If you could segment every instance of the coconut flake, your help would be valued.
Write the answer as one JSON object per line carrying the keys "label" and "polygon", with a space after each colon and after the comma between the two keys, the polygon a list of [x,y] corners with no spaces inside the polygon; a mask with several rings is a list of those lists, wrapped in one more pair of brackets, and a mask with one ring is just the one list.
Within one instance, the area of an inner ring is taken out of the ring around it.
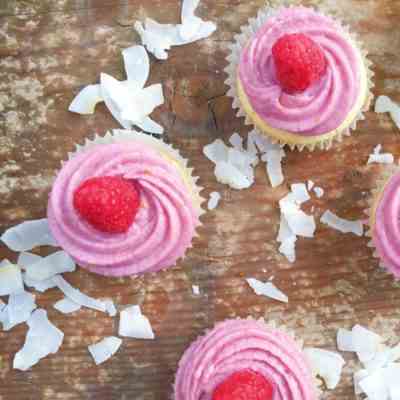
{"label": "coconut flake", "polygon": [[345,361],[342,356],[337,353],[317,348],[305,348],[304,352],[306,356],[310,362],[313,373],[315,376],[319,376],[324,381],[327,388],[332,389],[336,388],[341,378],[342,371]]}
{"label": "coconut flake", "polygon": [[307,183],[307,187],[308,191],[311,191],[315,184],[312,180],[308,180]]}
{"label": "coconut flake", "polygon": [[211,210],[215,209],[218,205],[220,198],[221,200],[221,195],[217,192],[212,192],[211,191],[210,196],[208,203],[208,209]]}
{"label": "coconut flake", "polygon": [[392,119],[397,127],[398,128],[400,129],[400,106],[391,100],[389,97],[385,96],[379,96],[376,101],[375,106],[375,112],[380,113],[382,113],[389,112]]}
{"label": "coconut flake", "polygon": [[280,226],[278,234],[277,241],[281,243],[279,250],[281,254],[285,255],[289,262],[294,262],[296,258],[295,253],[295,245],[297,238],[295,234],[291,231],[287,221],[283,214],[281,214]]}
{"label": "coconut flake", "polygon": [[375,163],[388,164],[392,164],[394,163],[394,159],[393,154],[389,153],[381,153],[382,146],[383,145],[379,144],[374,148],[373,153],[372,152],[369,156],[367,164]]}
{"label": "coconut flake", "polygon": [[23,269],[25,270],[43,258],[39,255],[34,254],[29,252],[21,252],[18,257],[17,261],[17,265],[18,265]]}
{"label": "coconut flake", "polygon": [[105,338],[99,342],[88,346],[88,350],[93,358],[96,365],[98,365],[106,361],[110,358],[117,352],[120,347],[122,343],[121,339],[114,336],[110,336]]}
{"label": "coconut flake", "polygon": [[83,293],[78,289],[73,287],[60,275],[57,275],[52,278],[57,287],[63,292],[65,296],[74,302],[84,307],[104,312],[106,312],[106,308],[105,304],[101,301],[90,297]]}
{"label": "coconut flake", "polygon": [[291,192],[293,193],[295,202],[300,205],[310,200],[310,196],[304,183],[297,183],[291,185]]}
{"label": "coconut flake", "polygon": [[150,63],[149,58],[145,49],[143,46],[133,46],[123,50],[122,53],[126,73],[128,81],[132,81],[137,83],[138,88],[142,89],[144,86],[148,78],[150,70]]}
{"label": "coconut flake", "polygon": [[113,301],[114,300],[108,299],[104,299],[103,302],[105,306],[107,314],[112,317],[116,316],[117,312],[117,310]]}
{"label": "coconut flake", "polygon": [[25,371],[29,369],[43,358],[50,354],[55,354],[59,349],[63,341],[64,334],[48,320],[46,311],[42,309],[35,310],[27,321],[29,327],[24,346],[16,353],[13,364],[13,368]]}
{"label": "coconut flake", "polygon": [[324,189],[321,188],[321,187],[316,186],[313,190],[317,197],[317,198],[321,198],[324,194]]}
{"label": "coconut flake", "polygon": [[343,233],[353,233],[358,236],[363,236],[363,225],[361,220],[350,221],[339,217],[327,209],[321,217],[321,222]]}
{"label": "coconut flake", "polygon": [[92,85],[88,85],[83,88],[75,97],[72,101],[68,109],[71,113],[72,112],[78,113],[82,115],[93,114],[95,110],[95,108],[98,103],[103,101],[100,85],[98,84],[94,84]]}
{"label": "coconut flake", "polygon": [[363,363],[370,361],[374,358],[380,349],[382,341],[383,341],[382,337],[362,326],[357,324],[353,327],[352,332],[352,341],[359,360]]}
{"label": "coconut flake", "polygon": [[219,162],[227,162],[228,160],[228,155],[229,149],[221,139],[216,139],[215,141],[205,146],[204,145],[203,151],[204,155],[211,161],[216,164]]}
{"label": "coconut flake", "polygon": [[35,281],[43,281],[49,279],[55,275],[67,272],[73,272],[76,268],[75,262],[72,259],[65,251],[62,250],[42,258],[35,263],[26,268],[26,276],[31,279]]}
{"label": "coconut flake", "polygon": [[164,131],[164,128],[159,124],[154,121],[149,117],[147,116],[142,120],[138,122],[135,123],[140,129],[146,132],[162,135]]}
{"label": "coconut flake", "polygon": [[26,221],[5,231],[1,237],[1,239],[6,245],[10,249],[17,252],[30,250],[35,247],[42,246],[58,246],[50,232],[47,219]]}
{"label": "coconut flake", "polygon": [[247,278],[246,280],[249,285],[254,291],[258,295],[262,295],[279,301],[287,303],[288,301],[288,296],[278,289],[273,283],[269,281],[265,283],[259,280],[252,278]]}
{"label": "coconut flake", "polygon": [[3,260],[0,264],[0,296],[4,296],[23,291],[24,289],[22,277],[20,268],[16,265],[11,263],[7,260]]}
{"label": "coconut flake", "polygon": [[141,38],[142,43],[147,49],[151,53],[157,58],[163,60],[167,59],[168,55],[167,51],[173,46],[184,45],[210,36],[216,29],[216,25],[211,22],[206,22],[193,14],[198,5],[199,0],[185,0],[182,5],[181,18],[182,24],[178,25],[166,24],[161,24],[147,17],[143,24],[137,21],[134,26]]}
{"label": "coconut flake", "polygon": [[72,313],[81,309],[81,305],[78,304],[66,297],[64,297],[64,298],[56,302],[53,306],[55,309],[64,314],[68,314]]}
{"label": "coconut flake", "polygon": [[340,328],[337,333],[337,346],[340,351],[349,352],[354,352],[356,351],[355,347],[353,343],[353,335],[352,331]]}
{"label": "coconut flake", "polygon": [[367,395],[369,400],[389,400],[389,393],[388,388],[385,381],[383,370],[380,369],[369,375],[361,380],[360,380],[358,384],[362,391]]}
{"label": "coconut flake", "polygon": [[192,285],[192,291],[195,296],[201,295],[200,294],[200,290],[198,285]]}
{"label": "coconut flake", "polygon": [[226,184],[232,188],[239,190],[247,188],[251,186],[254,180],[252,180],[237,168],[231,164],[226,162],[222,161],[216,164],[215,168],[214,173],[218,182]]}
{"label": "coconut flake", "polygon": [[229,142],[233,147],[234,148],[242,152],[243,150],[243,138],[237,133],[233,133],[231,137],[229,138]]}
{"label": "coconut flake", "polygon": [[0,313],[0,321],[3,325],[3,330],[7,331],[11,329],[15,326],[19,324],[27,321],[31,314],[33,310],[37,307],[35,303],[35,296],[28,292],[23,291],[18,293],[12,293],[9,297],[8,304],[4,307]]}
{"label": "coconut flake", "polygon": [[150,323],[147,317],[142,314],[141,310],[139,305],[134,305],[120,312],[119,335],[124,337],[128,337],[140,339],[154,339],[154,334]]}
{"label": "coconut flake", "polygon": [[28,277],[26,273],[22,274],[24,284],[28,287],[30,288],[34,288],[35,290],[43,293],[49,289],[56,287],[56,285],[52,279],[52,278],[40,281],[37,281]]}

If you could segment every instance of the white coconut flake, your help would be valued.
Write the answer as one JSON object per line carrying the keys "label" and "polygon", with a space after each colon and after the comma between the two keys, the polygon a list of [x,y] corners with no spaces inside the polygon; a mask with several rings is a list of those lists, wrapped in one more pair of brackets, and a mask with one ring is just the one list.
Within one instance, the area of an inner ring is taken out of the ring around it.
{"label": "white coconut flake", "polygon": [[321,222],[343,233],[353,233],[358,236],[363,236],[363,225],[361,220],[350,221],[339,217],[327,209],[321,217]]}
{"label": "white coconut flake", "polygon": [[16,353],[13,364],[13,369],[18,369],[23,371],[27,370],[37,363],[43,358],[51,354],[55,354],[59,349],[63,341],[64,334],[48,320],[46,311],[42,309],[35,310],[27,321],[29,327],[24,346]]}
{"label": "white coconut flake", "polygon": [[288,303],[288,296],[278,289],[271,281],[263,282],[254,278],[247,278],[246,280],[249,285],[254,291],[257,295],[261,295],[283,302]]}
{"label": "white coconut flake", "polygon": [[77,311],[81,309],[81,305],[78,304],[66,297],[64,297],[64,298],[56,302],[53,306],[55,309],[64,314],[69,314]]}
{"label": "white coconut flake", "polygon": [[195,296],[201,295],[200,294],[200,289],[198,285],[192,285],[192,291]]}
{"label": "white coconut flake", "polygon": [[18,265],[12,264],[7,260],[3,260],[0,264],[0,296],[4,296],[23,291],[24,289],[21,271]]}
{"label": "white coconut flake", "polygon": [[379,144],[374,148],[373,153],[372,152],[369,156],[367,164],[375,163],[388,164],[392,164],[394,163],[394,159],[393,154],[389,153],[381,153],[382,146],[383,145]]}
{"label": "white coconut flake", "polygon": [[247,188],[251,186],[254,180],[252,180],[237,168],[231,164],[226,162],[222,161],[216,164],[215,168],[214,173],[218,182],[226,184],[232,188],[239,190]]}
{"label": "white coconut flake", "polygon": [[283,149],[274,149],[268,151],[265,155],[264,161],[266,161],[266,171],[272,187],[276,187],[283,183],[284,179],[282,168],[282,163],[281,165],[282,160],[285,155]]}
{"label": "white coconut flake", "polygon": [[237,133],[233,133],[231,137],[229,138],[229,142],[233,147],[234,148],[242,152],[243,150],[243,140],[241,136]]}
{"label": "white coconut flake", "polygon": [[324,381],[327,388],[332,389],[336,388],[341,378],[342,371],[345,361],[342,356],[337,353],[317,348],[305,348],[304,352],[309,361],[314,375],[320,377]]}
{"label": "white coconut flake", "polygon": [[5,231],[1,237],[1,240],[5,243],[7,247],[16,252],[27,251],[39,246],[58,246],[50,232],[47,219],[26,221]]}
{"label": "white coconut flake", "polygon": [[22,291],[24,292],[14,293],[9,296],[8,304],[4,307],[0,313],[0,321],[3,325],[3,330],[7,331],[11,329],[15,326],[19,324],[27,321],[31,314],[34,309],[36,309],[35,299],[34,295],[28,292]]}
{"label": "white coconut flake", "polygon": [[277,240],[281,244],[279,248],[279,252],[284,255],[285,255],[288,260],[293,263],[296,259],[295,250],[295,244],[297,240],[296,236],[290,229],[286,219],[283,214],[281,214],[280,225]]}
{"label": "white coconut flake", "polygon": [[142,43],[147,49],[151,53],[157,58],[161,60],[167,59],[168,55],[167,51],[173,46],[184,45],[210,36],[216,29],[216,25],[211,22],[206,22],[193,14],[199,2],[198,0],[184,0],[182,7],[181,17],[182,23],[178,25],[166,24],[161,24],[147,17],[143,24],[138,21],[133,25],[140,36]]}
{"label": "white coconut flake", "polygon": [[303,183],[297,183],[291,185],[291,192],[293,193],[295,202],[300,205],[310,200],[310,196],[307,189],[305,184]]}
{"label": "white coconut flake", "polygon": [[106,312],[106,308],[105,303],[101,301],[90,297],[83,293],[79,290],[70,285],[62,276],[57,275],[52,278],[57,287],[63,292],[65,296],[74,302],[84,307],[104,312]]}
{"label": "white coconut flake", "polygon": [[122,53],[126,73],[128,81],[135,81],[140,89],[144,87],[149,75],[150,69],[150,63],[149,58],[145,49],[143,46],[133,46],[123,50]]}
{"label": "white coconut flake", "polygon": [[26,273],[22,274],[24,284],[29,288],[33,288],[37,291],[42,293],[48,290],[49,289],[54,288],[57,286],[56,285],[52,279],[52,278],[40,281],[37,281],[28,277]]}
{"label": "white coconut flake", "polygon": [[225,143],[220,139],[216,139],[215,141],[205,146],[204,145],[203,151],[204,155],[211,161],[216,164],[216,163],[221,162],[226,162],[228,161],[228,157],[229,147],[225,145]]}
{"label": "white coconut flake", "polygon": [[208,200],[208,205],[207,205],[209,210],[211,210],[215,209],[218,205],[219,201],[220,201],[221,197],[220,193],[216,192],[211,192],[210,195],[209,202]]}
{"label": "white coconut flake", "polygon": [[75,262],[72,259],[65,251],[62,250],[40,259],[40,260],[26,268],[26,273],[27,277],[35,281],[43,281],[49,279],[55,275],[60,274],[67,272],[73,272],[76,268]]}
{"label": "white coconut flake", "polygon": [[354,391],[356,395],[359,395],[363,393],[363,391],[359,384],[361,380],[362,380],[368,376],[369,374],[370,373],[366,370],[362,369],[353,374],[353,377]]}
{"label": "white coconut flake", "polygon": [[105,338],[99,342],[88,346],[88,350],[93,358],[96,365],[98,365],[106,361],[114,355],[119,349],[122,343],[121,339],[114,336],[110,336]]}
{"label": "white coconut flake", "polygon": [[324,194],[324,189],[320,187],[317,186],[313,188],[314,193],[316,194],[317,198],[321,198]]}
{"label": "white coconut flake", "polygon": [[373,359],[381,348],[381,345],[383,341],[382,337],[362,326],[357,324],[353,327],[352,332],[352,339],[355,351],[360,361],[363,363],[370,361]]}
{"label": "white coconut flake", "polygon": [[95,108],[98,103],[103,101],[100,85],[98,84],[94,84],[92,85],[88,85],[81,90],[75,97],[72,101],[68,109],[70,112],[74,112],[83,115],[94,114]]}
{"label": "white coconut flake", "polygon": [[307,187],[308,191],[311,191],[315,184],[312,180],[308,180],[307,183]]}
{"label": "white coconut flake", "polygon": [[150,323],[147,317],[142,314],[141,311],[140,306],[134,305],[120,312],[119,335],[124,337],[128,337],[140,339],[154,339],[154,334]]}
{"label": "white coconut flake", "polygon": [[384,378],[383,370],[380,369],[374,372],[361,380],[360,380],[358,384],[362,391],[367,395],[369,400],[389,400],[389,391]]}
{"label": "white coconut flake", "polygon": [[28,252],[21,252],[18,257],[17,261],[17,265],[19,265],[22,269],[26,270],[28,268],[33,264],[34,264],[42,259],[42,256],[38,255]]}
{"label": "white coconut flake", "polygon": [[400,129],[400,106],[391,100],[389,97],[385,96],[379,96],[376,101],[375,106],[375,112],[380,113],[390,112],[389,113],[396,126]]}
{"label": "white coconut flake", "polygon": [[112,299],[105,299],[104,301],[103,299],[104,306],[105,304],[106,311],[109,316],[113,317],[117,315],[117,310],[114,303]]}
{"label": "white coconut flake", "polygon": [[356,351],[355,347],[353,343],[353,335],[352,331],[340,328],[337,333],[337,346],[340,351],[349,352],[354,352]]}

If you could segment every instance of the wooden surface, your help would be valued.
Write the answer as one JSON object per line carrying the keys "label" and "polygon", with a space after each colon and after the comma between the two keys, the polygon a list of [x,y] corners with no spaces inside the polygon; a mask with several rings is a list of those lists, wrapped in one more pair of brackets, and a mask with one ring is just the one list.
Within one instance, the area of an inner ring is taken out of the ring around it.
{"label": "wooden surface", "polygon": [[[178,360],[189,343],[217,321],[236,316],[266,317],[281,322],[294,329],[306,344],[334,349],[336,329],[362,322],[397,344],[400,336],[400,285],[378,268],[364,237],[342,234],[319,224],[315,239],[299,239],[297,247],[297,262],[291,266],[277,251],[276,238],[279,220],[277,201],[285,194],[290,183],[312,180],[325,189],[324,198],[310,201],[305,210],[314,205],[317,218],[328,208],[344,217],[355,219],[361,218],[381,165],[366,166],[368,155],[376,144],[382,143],[385,150],[400,157],[399,134],[388,116],[369,112],[353,136],[327,152],[301,153],[288,151],[284,164],[285,184],[275,190],[270,188],[263,166],[258,166],[256,184],[248,190],[233,191],[215,182],[211,163],[202,156],[202,147],[217,137],[227,138],[235,131],[246,134],[243,121],[235,117],[223,83],[227,47],[234,34],[263,4],[263,0],[202,0],[198,13],[216,22],[219,30],[211,37],[197,43],[173,49],[165,62],[152,60],[150,81],[163,83],[167,102],[152,115],[167,128],[165,137],[191,159],[207,195],[214,190],[221,192],[222,200],[217,210],[207,214],[193,248],[174,270],[138,279],[105,279],[80,270],[67,277],[70,282],[94,297],[111,297],[120,305],[140,303],[154,328],[157,339],[153,341],[125,340],[118,354],[102,366],[96,367],[86,350],[88,345],[116,332],[118,320],[87,309],[70,316],[63,316],[50,306],[63,296],[53,289],[36,297],[38,305],[48,310],[50,320],[65,332],[65,340],[59,353],[43,360],[29,372],[11,370],[13,355],[22,346],[27,328],[24,323],[7,333],[0,331],[0,400],[112,399],[169,399]],[[120,79],[124,77],[120,50],[139,41],[131,26],[134,21],[149,16],[161,22],[178,23],[180,8],[179,0],[1,0],[0,5],[0,231],[27,219],[43,217],[46,212],[46,200],[55,173],[73,145],[94,132],[102,132],[118,126],[102,104],[92,116],[80,116],[66,111],[70,101],[83,85],[96,82],[101,72],[106,72]],[[396,0],[309,0],[304,5],[317,5],[341,18],[352,27],[366,44],[376,72],[376,94],[387,94],[400,102],[400,2]],[[244,277],[266,278],[275,275],[275,283],[291,297],[288,305],[256,296],[245,283]],[[340,386],[333,392],[324,392],[324,399],[353,399],[351,372],[356,363],[352,355],[346,355],[348,362]],[[17,256],[1,246],[0,255],[15,260]],[[200,286],[201,296],[192,295],[192,283]]]}

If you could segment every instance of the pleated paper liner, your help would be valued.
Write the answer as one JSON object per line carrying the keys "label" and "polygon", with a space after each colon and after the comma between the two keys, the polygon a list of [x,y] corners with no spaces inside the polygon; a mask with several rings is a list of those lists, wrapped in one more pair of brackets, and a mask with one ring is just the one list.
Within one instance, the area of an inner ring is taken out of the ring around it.
{"label": "pleated paper liner", "polygon": [[379,267],[385,270],[385,272],[391,273],[396,280],[400,280],[400,277],[396,277],[392,272],[390,267],[386,265],[380,256],[378,251],[374,243],[373,238],[373,233],[375,222],[375,217],[377,208],[384,192],[385,188],[387,184],[393,176],[400,173],[400,165],[389,165],[384,168],[376,182],[375,188],[371,190],[371,195],[369,201],[369,208],[365,212],[368,216],[369,228],[366,232],[366,236],[367,236],[371,239],[367,246],[373,249],[373,256],[379,260]]}
{"label": "pleated paper liner", "polygon": [[[369,109],[373,96],[371,91],[374,85],[372,80],[373,74],[371,69],[372,63],[367,57],[367,51],[354,33],[350,32],[350,28],[342,25],[340,21],[330,16],[334,21],[342,27],[343,31],[349,40],[358,48],[366,73],[366,91],[365,98],[359,111],[355,112],[355,115],[349,117],[342,123],[340,127],[333,131],[328,133],[311,137],[306,137],[270,127],[262,120],[252,108],[241,86],[237,73],[242,51],[251,40],[255,34],[265,23],[269,18],[279,12],[282,8],[268,7],[260,9],[256,17],[249,19],[248,24],[241,27],[241,33],[234,36],[234,41],[230,46],[227,58],[228,66],[224,69],[228,76],[226,83],[229,87],[227,95],[233,98],[233,108],[237,110],[237,117],[245,117],[245,124],[249,125],[253,125],[258,133],[269,136],[274,143],[278,143],[282,145],[287,145],[292,149],[298,148],[300,151],[306,148],[312,151],[316,149],[328,150],[335,141],[341,142],[343,137],[351,135],[351,130],[355,130],[359,120],[365,119],[364,112]],[[264,126],[268,128],[268,133],[263,128]],[[246,111],[252,111],[251,114]]]}

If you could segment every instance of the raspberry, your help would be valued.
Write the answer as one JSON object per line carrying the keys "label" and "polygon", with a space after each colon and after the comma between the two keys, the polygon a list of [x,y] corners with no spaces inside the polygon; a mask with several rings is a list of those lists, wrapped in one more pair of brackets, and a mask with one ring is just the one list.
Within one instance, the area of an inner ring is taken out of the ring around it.
{"label": "raspberry", "polygon": [[273,46],[272,51],[276,69],[277,77],[284,90],[290,93],[297,92],[301,92],[305,90],[312,84],[320,79],[325,72],[327,64],[325,56],[321,47],[310,38],[303,34],[288,34],[281,37]]}
{"label": "raspberry", "polygon": [[84,219],[95,228],[101,231],[109,233],[122,233],[127,231],[132,224],[140,204],[140,197],[139,192],[136,186],[132,181],[117,176],[94,177],[85,181],[75,190],[73,200],[74,207],[81,216]]}
{"label": "raspberry", "polygon": [[220,384],[218,385],[213,394],[212,400],[272,400],[274,390],[270,382],[259,373],[249,369],[236,372],[231,375]]}

